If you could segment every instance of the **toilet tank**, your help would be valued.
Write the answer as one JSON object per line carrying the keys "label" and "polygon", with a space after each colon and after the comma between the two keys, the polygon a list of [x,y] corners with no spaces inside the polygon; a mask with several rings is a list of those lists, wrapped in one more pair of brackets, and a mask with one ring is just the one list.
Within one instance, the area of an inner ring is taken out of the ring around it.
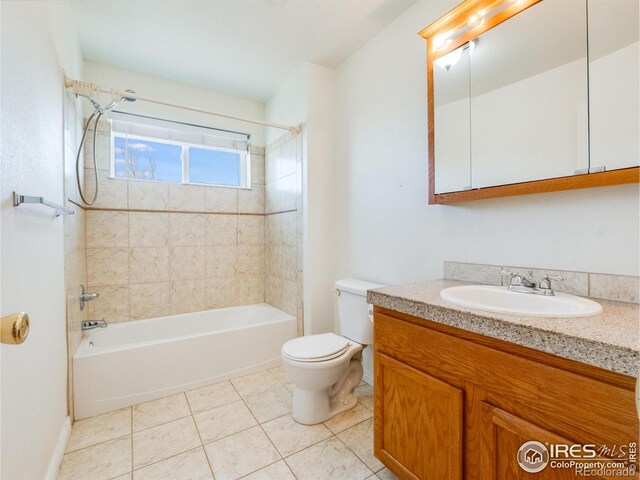
{"label": "toilet tank", "polygon": [[344,279],[336,282],[335,287],[338,292],[337,298],[339,318],[340,334],[345,337],[358,343],[365,345],[371,345],[373,342],[373,321],[372,312],[368,311],[370,306],[366,301],[367,290],[382,287],[385,285],[378,284],[356,279]]}

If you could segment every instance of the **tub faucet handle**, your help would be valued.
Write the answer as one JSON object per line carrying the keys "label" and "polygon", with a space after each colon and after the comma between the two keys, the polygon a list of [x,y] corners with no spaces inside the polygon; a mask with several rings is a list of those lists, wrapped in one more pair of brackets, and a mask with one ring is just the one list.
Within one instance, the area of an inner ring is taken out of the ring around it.
{"label": "tub faucet handle", "polygon": [[85,331],[87,330],[91,330],[97,328],[105,328],[108,326],[107,322],[103,319],[99,320],[87,320],[82,322],[81,325],[81,330]]}
{"label": "tub faucet handle", "polygon": [[81,285],[80,288],[79,302],[81,311],[82,310],[84,310],[85,304],[86,302],[90,301],[95,300],[99,297],[99,293],[95,292],[87,292],[85,289],[84,285]]}

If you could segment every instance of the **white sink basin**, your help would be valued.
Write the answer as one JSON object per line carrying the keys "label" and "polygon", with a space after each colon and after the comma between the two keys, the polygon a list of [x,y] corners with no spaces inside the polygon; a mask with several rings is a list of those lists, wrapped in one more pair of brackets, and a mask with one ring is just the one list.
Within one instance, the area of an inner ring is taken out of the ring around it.
{"label": "white sink basin", "polygon": [[598,303],[588,299],[567,294],[557,293],[553,296],[547,296],[508,291],[506,287],[469,285],[446,288],[441,291],[440,295],[443,299],[460,306],[491,312],[527,316],[552,317],[580,317],[597,315],[602,312],[602,306]]}

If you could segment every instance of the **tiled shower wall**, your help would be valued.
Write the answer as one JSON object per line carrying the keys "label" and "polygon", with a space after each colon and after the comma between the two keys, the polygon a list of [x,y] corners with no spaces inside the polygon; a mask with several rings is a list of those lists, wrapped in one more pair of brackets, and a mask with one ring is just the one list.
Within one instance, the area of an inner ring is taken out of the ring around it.
{"label": "tiled shower wall", "polygon": [[[89,289],[100,293],[100,299],[89,303],[90,318],[104,318],[112,323],[231,306],[265,302],[265,220],[264,149],[252,148],[252,189],[241,189],[118,179],[109,179],[109,136],[107,124],[98,128],[97,160],[100,194],[93,210],[86,210],[86,231],[87,279]],[[92,195],[94,182],[91,142],[87,142],[85,161],[85,183],[88,195]]]}
{"label": "tiled shower wall", "polygon": [[302,135],[293,136],[285,134],[266,148],[265,171],[266,188],[265,197],[265,230],[267,267],[266,286],[266,301],[286,312],[297,317],[298,325],[298,336],[303,334],[302,268],[303,263],[302,234],[303,229],[302,174]]}
{"label": "tiled shower wall", "polygon": [[[73,383],[72,358],[78,347],[82,337],[80,326],[81,322],[87,319],[87,309],[80,311],[79,300],[79,290],[81,284],[87,285],[86,270],[85,239],[85,210],[67,202],[67,206],[74,208],[74,215],[64,215],[63,220],[65,239],[65,281],[66,303],[67,336],[68,372],[68,403],[69,413],[73,415]],[[81,137],[82,119],[75,95],[69,93],[65,96],[64,127],[64,145],[65,149],[64,164],[65,196],[77,202],[79,199],[76,180],[75,167],[75,158],[77,147]]]}

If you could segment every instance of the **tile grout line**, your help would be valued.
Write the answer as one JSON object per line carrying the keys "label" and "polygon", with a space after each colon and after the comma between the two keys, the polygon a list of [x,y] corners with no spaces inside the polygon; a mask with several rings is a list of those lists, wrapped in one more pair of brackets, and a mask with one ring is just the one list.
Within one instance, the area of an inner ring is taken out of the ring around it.
{"label": "tile grout line", "polygon": [[[281,460],[286,462],[283,456],[279,450],[275,445],[272,440],[264,429],[251,409],[233,383],[234,382],[230,382],[235,391],[239,395],[246,407],[254,418],[263,433],[275,450],[280,458],[279,460],[252,472],[246,475],[249,475],[269,466],[274,464]],[[267,369],[266,371],[270,373],[278,383],[281,383],[275,375],[274,375]],[[296,480],[298,479],[287,463],[287,466]],[[266,391],[273,390],[270,389]]]}
{"label": "tile grout line", "polygon": [[191,406],[188,397],[184,391],[183,394],[185,399],[191,415],[192,420],[194,424],[199,437],[201,445],[197,448],[201,448],[204,454],[212,476],[213,480],[215,480],[215,475],[212,467],[211,462],[204,448],[204,444],[200,430],[197,423]]}

